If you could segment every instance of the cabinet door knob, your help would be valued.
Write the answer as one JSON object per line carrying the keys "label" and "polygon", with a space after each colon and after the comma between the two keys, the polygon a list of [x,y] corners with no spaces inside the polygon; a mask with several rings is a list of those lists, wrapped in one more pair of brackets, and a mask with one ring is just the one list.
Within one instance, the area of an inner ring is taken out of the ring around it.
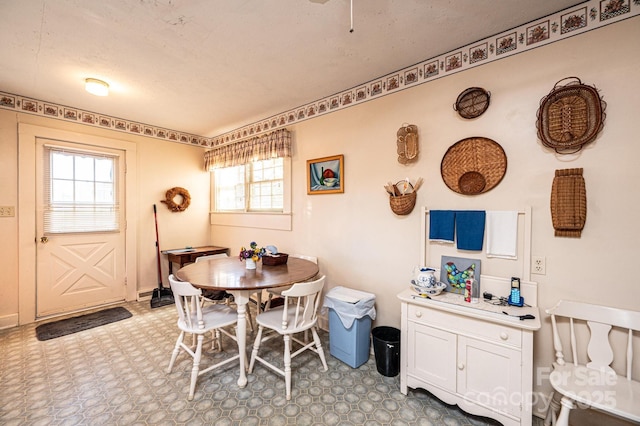
{"label": "cabinet door knob", "polygon": [[460,370],[464,370],[465,366],[463,363],[459,363],[458,365],[458,369]]}
{"label": "cabinet door knob", "polygon": [[415,316],[419,318],[423,315],[422,314],[421,311],[416,311]]}
{"label": "cabinet door knob", "polygon": [[508,335],[506,332],[501,332],[500,334],[500,338],[503,340],[507,340],[509,336]]}

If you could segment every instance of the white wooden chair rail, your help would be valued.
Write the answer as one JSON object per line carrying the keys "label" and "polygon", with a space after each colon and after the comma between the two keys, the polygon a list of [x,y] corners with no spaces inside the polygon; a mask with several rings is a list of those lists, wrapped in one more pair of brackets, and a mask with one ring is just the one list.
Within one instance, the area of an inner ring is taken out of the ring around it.
{"label": "white wooden chair rail", "polygon": [[[562,300],[554,307],[546,311],[551,317],[554,348],[556,357],[550,377],[550,381],[555,393],[545,420],[545,425],[568,426],[570,411],[578,405],[593,408],[640,423],[640,382],[632,377],[633,365],[633,334],[640,329],[640,312],[590,304]],[[579,364],[578,357],[579,350],[576,329],[580,323],[586,323],[590,334],[586,348],[587,360],[586,364]],[[627,337],[626,350],[617,350],[611,344],[609,337],[610,332],[614,327],[626,330]],[[571,363],[565,360],[561,329],[563,323],[568,323],[569,343],[572,359]],[[625,357],[625,375],[618,375],[611,366],[617,357]],[[569,319],[565,321],[560,318]]]}

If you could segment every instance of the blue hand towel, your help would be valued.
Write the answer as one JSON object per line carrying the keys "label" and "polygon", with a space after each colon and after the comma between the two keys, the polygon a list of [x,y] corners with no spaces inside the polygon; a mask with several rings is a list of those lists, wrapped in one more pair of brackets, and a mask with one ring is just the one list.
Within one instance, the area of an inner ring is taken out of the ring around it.
{"label": "blue hand towel", "polygon": [[447,242],[453,243],[454,239],[455,223],[455,211],[449,210],[431,210],[429,213],[430,224],[429,225],[429,239],[431,240]]}
{"label": "blue hand towel", "polygon": [[485,211],[456,211],[455,219],[456,233],[457,248],[461,250],[482,251],[483,246],[485,223],[486,215]]}

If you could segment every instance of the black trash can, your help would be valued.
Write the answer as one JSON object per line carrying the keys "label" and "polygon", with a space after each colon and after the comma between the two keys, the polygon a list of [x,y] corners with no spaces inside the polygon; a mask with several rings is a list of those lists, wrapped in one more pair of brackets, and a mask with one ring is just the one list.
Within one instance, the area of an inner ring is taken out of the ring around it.
{"label": "black trash can", "polygon": [[392,327],[384,326],[380,326],[372,329],[373,343],[377,369],[380,374],[389,377],[394,377],[399,373],[400,361],[400,330]]}

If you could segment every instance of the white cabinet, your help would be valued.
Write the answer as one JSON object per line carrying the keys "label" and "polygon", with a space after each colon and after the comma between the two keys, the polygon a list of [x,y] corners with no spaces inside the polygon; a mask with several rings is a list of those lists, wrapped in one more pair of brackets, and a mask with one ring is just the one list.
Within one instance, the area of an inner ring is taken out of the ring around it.
{"label": "white cabinet", "polygon": [[[485,303],[465,306],[453,303],[439,302],[435,296],[432,300],[412,298],[412,291],[408,290],[398,295],[402,302],[401,367],[401,392],[406,395],[409,388],[424,388],[448,404],[456,404],[469,413],[493,418],[506,425],[532,425],[532,366],[533,332],[540,328],[538,308],[503,308],[522,314],[529,313],[537,317],[532,320],[522,320],[504,315],[493,306]],[[450,299],[455,299],[459,295],[446,295]]]}

